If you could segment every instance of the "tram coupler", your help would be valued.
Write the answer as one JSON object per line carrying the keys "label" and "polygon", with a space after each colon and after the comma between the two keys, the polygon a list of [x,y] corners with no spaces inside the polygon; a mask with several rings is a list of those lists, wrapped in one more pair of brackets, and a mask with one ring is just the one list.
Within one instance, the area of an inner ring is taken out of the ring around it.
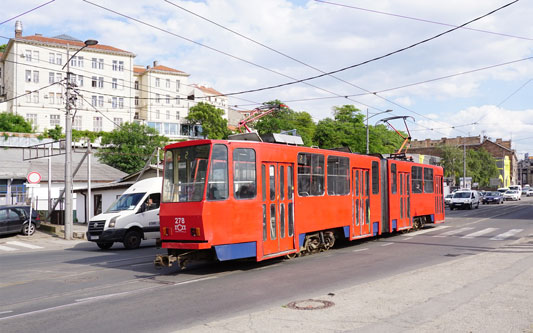
{"label": "tram coupler", "polygon": [[178,257],[172,255],[168,255],[158,254],[155,259],[154,261],[154,265],[156,269],[160,269],[164,267],[171,267],[174,262],[178,260]]}

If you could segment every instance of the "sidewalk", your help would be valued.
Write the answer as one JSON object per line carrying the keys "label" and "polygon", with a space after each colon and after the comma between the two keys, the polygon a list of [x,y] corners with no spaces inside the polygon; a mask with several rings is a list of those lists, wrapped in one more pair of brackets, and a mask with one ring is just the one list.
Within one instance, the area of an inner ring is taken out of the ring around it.
{"label": "sidewalk", "polygon": [[[48,234],[55,235],[61,238],[65,238],[64,229],[64,225],[59,225],[53,224],[49,222],[41,222],[40,228],[37,230],[44,232]],[[74,223],[72,227],[72,239],[86,240],[87,224]]]}

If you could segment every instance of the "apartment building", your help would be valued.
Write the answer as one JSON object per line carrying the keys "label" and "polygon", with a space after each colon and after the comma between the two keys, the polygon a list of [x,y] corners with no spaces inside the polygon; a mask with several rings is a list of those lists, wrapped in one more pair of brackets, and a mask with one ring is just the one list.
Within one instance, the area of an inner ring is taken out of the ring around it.
{"label": "apartment building", "polygon": [[[185,120],[189,109],[198,101],[191,98],[196,94],[204,96],[206,92],[188,83],[189,74],[154,62],[154,67],[134,65],[135,54],[115,47],[98,43],[97,45],[86,47],[70,60],[71,81],[75,86],[75,107],[73,113],[73,129],[95,131],[110,131],[118,127],[123,123],[135,121],[145,123],[172,139],[179,139],[200,136],[199,126],[189,126]],[[0,54],[0,112],[8,112],[20,115],[32,122],[37,132],[53,128],[58,125],[65,129],[65,91],[66,67],[63,68],[67,59],[84,46],[84,42],[67,35],[48,37],[38,34],[27,36],[22,36],[22,23],[18,20],[15,26],[15,37],[10,39],[4,52]],[[223,108],[227,115],[227,97],[213,97],[213,102],[204,101]]]}

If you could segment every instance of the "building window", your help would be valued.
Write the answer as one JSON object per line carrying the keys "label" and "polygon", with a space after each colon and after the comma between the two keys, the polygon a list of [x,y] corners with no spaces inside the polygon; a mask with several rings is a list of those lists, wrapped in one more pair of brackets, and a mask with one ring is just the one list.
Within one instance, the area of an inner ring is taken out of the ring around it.
{"label": "building window", "polygon": [[166,119],[169,120],[170,120],[170,112],[168,109],[166,112]]}
{"label": "building window", "polygon": [[55,53],[49,53],[49,63],[51,64],[55,64]]}
{"label": "building window", "polygon": [[52,114],[50,116],[50,126],[52,127],[59,126],[60,124],[60,115],[56,115]]}
{"label": "building window", "polygon": [[90,66],[94,69],[97,69],[98,65],[98,61],[97,58],[92,58],[91,60],[92,66]]}
{"label": "building window", "polygon": [[26,50],[25,53],[25,58],[27,62],[31,62],[32,60],[32,51],[30,50]]}
{"label": "building window", "polygon": [[63,95],[62,93],[56,93],[56,103],[60,105],[64,104],[64,100]]}
{"label": "building window", "polygon": [[25,92],[26,98],[26,103],[31,103],[32,99],[31,98],[31,91],[27,91]]}
{"label": "building window", "polygon": [[54,104],[54,101],[55,93],[51,92],[50,94],[49,92],[49,104]]}
{"label": "building window", "polygon": [[117,60],[113,60],[112,63],[112,69],[113,71],[117,71],[118,69],[118,64]]}
{"label": "building window", "polygon": [[82,116],[75,116],[73,120],[73,129],[77,130],[81,130],[82,128]]}
{"label": "building window", "polygon": [[78,67],[84,67],[83,58],[83,56],[79,56],[77,57],[78,59]]}
{"label": "building window", "polygon": [[160,95],[158,94],[156,94],[156,103],[160,103]]}
{"label": "building window", "polygon": [[26,120],[32,124],[34,125],[37,124],[37,114],[27,114],[26,116]]}
{"label": "building window", "polygon": [[33,82],[35,83],[39,83],[39,71],[33,71]]}
{"label": "building window", "polygon": [[179,91],[180,89],[180,80],[176,80],[176,91]]}
{"label": "building window", "polygon": [[180,112],[178,111],[176,111],[176,120],[180,120]]}
{"label": "building window", "polygon": [[166,88],[170,88],[170,79],[166,79]]}
{"label": "building window", "polygon": [[181,102],[179,95],[176,95],[176,104],[179,105],[180,105],[180,100]]}
{"label": "building window", "polygon": [[102,131],[102,117],[93,117],[93,131],[98,132]]}
{"label": "building window", "polygon": [[112,97],[112,108],[115,109],[117,108],[117,97]]}
{"label": "building window", "polygon": [[83,87],[83,77],[82,75],[78,75],[77,77],[78,81],[78,85],[79,87]]}
{"label": "building window", "polygon": [[112,81],[112,89],[117,89],[117,84],[118,80],[115,78],[113,78]]}
{"label": "building window", "polygon": [[25,73],[25,78],[26,82],[31,82],[32,77],[31,74],[31,70],[26,70]]}
{"label": "building window", "polygon": [[125,108],[124,107],[124,99],[123,97],[119,97],[118,102],[118,107],[121,109]]}
{"label": "building window", "polygon": [[166,95],[166,104],[170,104],[170,95]]}
{"label": "building window", "polygon": [[156,110],[156,119],[160,119],[160,110]]}
{"label": "building window", "polygon": [[92,97],[92,106],[96,107],[97,105],[97,97],[98,96],[94,95]]}
{"label": "building window", "polygon": [[135,106],[138,106],[139,104],[139,97],[137,96],[135,96],[134,103],[135,101]]}
{"label": "building window", "polygon": [[51,84],[55,82],[55,73],[53,72],[49,72],[49,83]]}
{"label": "building window", "polygon": [[137,79],[134,83],[134,88],[135,90],[139,90],[139,82]]}
{"label": "building window", "polygon": [[102,96],[98,96],[98,105],[99,107],[103,107],[104,105],[104,97]]}
{"label": "building window", "polygon": [[33,103],[37,103],[35,104],[39,103],[39,91],[36,91],[32,92],[32,95]]}
{"label": "building window", "polygon": [[120,90],[124,90],[124,81],[123,79],[119,79],[119,88]]}
{"label": "building window", "polygon": [[39,51],[33,51],[33,58],[32,60],[36,62],[39,62]]}
{"label": "building window", "polygon": [[102,69],[103,71],[104,67],[104,59],[100,58],[98,64],[98,69]]}
{"label": "building window", "polygon": [[61,65],[62,65],[62,55],[59,53],[57,53],[56,56],[56,64]]}
{"label": "building window", "polygon": [[62,81],[62,74],[60,73],[56,73],[56,82],[58,82]]}
{"label": "building window", "polygon": [[161,79],[157,78],[155,80],[155,85],[156,87],[160,87],[160,80]]}
{"label": "building window", "polygon": [[118,71],[119,69],[119,71],[123,71],[124,69],[124,63],[123,61],[119,61]]}
{"label": "building window", "polygon": [[98,80],[98,86],[99,88],[103,88],[104,86],[104,79],[103,77],[99,77]]}
{"label": "building window", "polygon": [[123,120],[122,118],[114,118],[114,128],[117,129],[121,127]]}
{"label": "building window", "polygon": [[95,76],[93,76],[91,80],[92,80],[91,85],[94,89],[95,88],[97,87],[97,77]]}

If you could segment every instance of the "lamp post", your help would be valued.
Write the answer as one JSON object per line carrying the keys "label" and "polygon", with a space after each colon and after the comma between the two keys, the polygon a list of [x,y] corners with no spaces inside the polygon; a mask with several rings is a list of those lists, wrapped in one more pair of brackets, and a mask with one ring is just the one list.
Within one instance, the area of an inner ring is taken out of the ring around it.
{"label": "lamp post", "polygon": [[65,64],[62,68],[62,71],[67,66],[66,87],[66,102],[65,143],[65,206],[64,227],[65,239],[69,240],[72,239],[73,210],[72,195],[73,184],[72,171],[72,118],[71,111],[72,107],[71,102],[71,81],[70,62],[72,58],[85,48],[89,46],[95,45],[99,42],[95,40],[86,40],[83,47],[79,49],[71,56],[69,56],[70,46],[71,45],[67,44],[67,60]]}
{"label": "lamp post", "polygon": [[367,108],[366,127],[366,154],[369,154],[369,129],[368,120],[371,118],[380,114],[391,112],[394,110],[387,110],[377,113],[372,113],[370,117],[369,115],[368,108]]}

